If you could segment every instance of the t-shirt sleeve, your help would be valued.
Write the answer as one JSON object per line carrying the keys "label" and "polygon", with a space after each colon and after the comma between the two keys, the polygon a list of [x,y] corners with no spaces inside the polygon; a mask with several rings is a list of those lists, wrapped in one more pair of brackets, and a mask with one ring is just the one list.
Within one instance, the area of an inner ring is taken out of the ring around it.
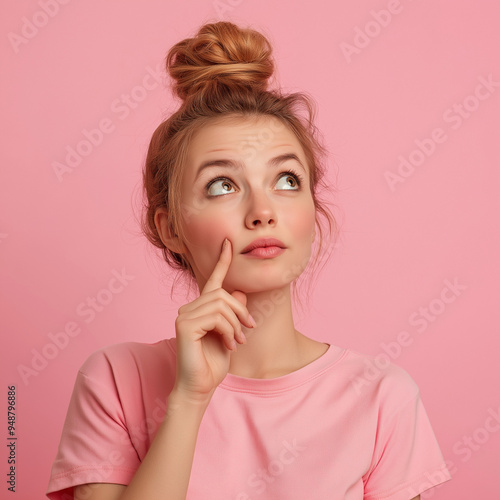
{"label": "t-shirt sleeve", "polygon": [[104,483],[129,484],[140,463],[139,457],[131,441],[125,422],[123,411],[114,381],[112,368],[104,353],[96,352],[88,358],[78,373],[65,421],[57,455],[53,465],[47,495],[52,500],[73,500],[73,486],[93,483]]}
{"label": "t-shirt sleeve", "polygon": [[410,500],[430,488],[451,479],[441,452],[422,402],[418,388],[409,375],[401,370],[406,387],[404,391],[396,391],[396,397],[406,394],[403,404],[399,404],[395,411],[393,405],[388,404],[386,408],[381,408],[380,413],[373,459],[369,470],[363,479],[365,484],[364,500]]}

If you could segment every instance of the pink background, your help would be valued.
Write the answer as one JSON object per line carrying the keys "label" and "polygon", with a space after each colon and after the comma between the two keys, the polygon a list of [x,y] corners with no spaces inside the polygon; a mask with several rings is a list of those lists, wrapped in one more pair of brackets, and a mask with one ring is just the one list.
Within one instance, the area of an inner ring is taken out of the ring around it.
{"label": "pink background", "polygon": [[[342,236],[318,282],[309,312],[298,316],[298,329],[318,339],[377,356],[389,351],[392,361],[406,369],[417,383],[444,455],[450,464],[453,479],[423,498],[498,498],[498,466],[500,462],[499,317],[500,240],[498,219],[499,163],[500,85],[481,85],[481,79],[500,82],[498,21],[500,14],[499,2],[390,0],[349,2],[234,0],[84,2],[41,0],[8,3],[1,16],[3,79],[2,163],[0,185],[1,326],[6,345],[2,350],[2,434],[6,434],[7,384],[17,385],[17,498],[43,498],[77,369],[92,351],[109,344],[129,340],[152,342],[174,335],[173,322],[183,297],[171,301],[169,272],[139,233],[133,210],[139,199],[140,173],[150,135],[161,119],[176,107],[165,87],[164,73],[156,80],[148,73],[160,66],[169,47],[193,33],[204,22],[225,19],[266,31],[274,45],[280,83],[288,91],[304,90],[312,94],[319,107],[317,123],[330,150],[330,178],[338,190],[335,201],[342,224]],[[70,172],[55,176],[54,162],[65,163],[69,146],[86,154]],[[397,174],[400,156],[419,164],[391,189],[386,172]],[[120,292],[105,292],[114,270],[130,276]],[[85,302],[95,296],[111,301],[92,317]],[[107,131],[92,137],[97,144],[85,149],[83,130],[94,130],[101,124]],[[46,354],[35,362],[37,375],[19,376],[20,365],[31,367],[36,352]],[[78,336],[58,335],[68,322],[76,322]],[[406,330],[407,345],[396,347],[398,335]],[[0,471],[5,479],[7,457],[0,456]],[[54,348],[50,337],[59,339],[61,348]],[[445,281],[460,285],[454,293]],[[417,140],[428,152],[418,153]]]}

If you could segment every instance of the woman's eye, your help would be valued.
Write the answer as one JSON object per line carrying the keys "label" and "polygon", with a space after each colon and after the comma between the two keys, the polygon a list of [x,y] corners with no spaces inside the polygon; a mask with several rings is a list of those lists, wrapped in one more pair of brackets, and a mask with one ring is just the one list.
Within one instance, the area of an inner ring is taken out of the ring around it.
{"label": "woman's eye", "polygon": [[276,185],[277,189],[290,190],[298,190],[300,185],[298,179],[293,174],[289,173],[286,173],[281,176]]}
{"label": "woman's eye", "polygon": [[211,182],[207,188],[207,192],[209,196],[218,196],[235,192],[232,184],[229,180],[225,179],[216,179]]}

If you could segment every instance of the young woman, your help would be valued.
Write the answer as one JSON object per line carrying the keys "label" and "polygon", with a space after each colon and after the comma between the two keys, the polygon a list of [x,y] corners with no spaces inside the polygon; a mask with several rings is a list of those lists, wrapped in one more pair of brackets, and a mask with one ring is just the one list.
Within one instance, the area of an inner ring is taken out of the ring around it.
{"label": "young woman", "polygon": [[292,312],[292,286],[310,261],[314,241],[319,251],[335,224],[330,212],[317,196],[323,173],[320,159],[323,152],[315,132],[312,102],[303,94],[283,95],[266,87],[274,69],[269,42],[261,33],[225,22],[204,25],[194,37],[177,43],[167,55],[167,69],[176,82],[175,91],[183,101],[179,110],[157,128],[151,140],[143,177],[147,202],[143,229],[151,242],[162,249],[166,261],[195,281],[200,291],[196,299],[179,308],[174,337],[152,344],[126,343],[104,348],[88,357],[78,374],[47,494],[52,499],[103,500],[247,500],[251,499],[286,500],[367,499],[408,500],[450,478],[419,396],[418,388],[406,372],[392,364],[366,378],[366,367],[373,359],[347,349],[316,341],[295,329]]}

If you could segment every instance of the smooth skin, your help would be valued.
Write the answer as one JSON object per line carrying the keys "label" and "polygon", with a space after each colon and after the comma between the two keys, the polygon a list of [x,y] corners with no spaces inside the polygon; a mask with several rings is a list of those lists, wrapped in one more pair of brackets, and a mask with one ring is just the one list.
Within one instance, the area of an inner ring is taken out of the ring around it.
{"label": "smooth skin", "polygon": [[[91,484],[75,487],[75,500],[185,500],[199,428],[206,409],[216,388],[228,373],[251,378],[272,378],[292,372],[310,363],[326,352],[328,346],[307,337],[294,328],[289,285],[308,263],[315,234],[315,210],[310,187],[308,166],[301,146],[294,134],[273,117],[259,117],[259,119],[242,118],[215,122],[201,130],[192,140],[182,182],[183,225],[186,235],[185,241],[171,233],[166,208],[159,209],[155,215],[155,224],[166,247],[185,256],[191,262],[201,294],[195,300],[180,307],[175,324],[177,347],[177,372],[174,387],[168,398],[165,417],[145,457],[129,485]],[[285,253],[270,259],[251,259],[241,251],[256,238],[276,237],[286,245]],[[221,158],[232,160],[240,165],[215,165],[199,170],[201,163]],[[261,303],[273,304],[272,314],[260,318],[257,326],[250,314],[258,318]],[[297,158],[278,163],[272,160],[283,154],[294,154]],[[255,144],[255,137],[264,138],[249,150],[248,144]],[[302,181],[297,183],[290,171],[299,175]]]}
{"label": "smooth skin", "polygon": [[[272,378],[287,374],[308,364],[326,352],[328,346],[307,337],[295,329],[290,292],[291,282],[303,271],[310,259],[315,233],[316,212],[309,181],[309,167],[301,145],[294,134],[277,119],[270,117],[249,118],[233,117],[213,122],[197,133],[191,140],[182,180],[181,191],[183,239],[169,232],[167,209],[160,209],[157,214],[157,226],[166,246],[185,255],[191,264],[200,290],[202,290],[219,256],[222,243],[226,237],[232,244],[232,261],[222,287],[230,293],[238,290],[247,296],[246,307],[259,324],[254,330],[243,327],[244,333],[248,335],[248,342],[231,353],[229,373],[248,378]],[[268,259],[256,259],[242,253],[246,246],[258,238],[277,238],[285,245],[285,251],[277,257]],[[221,159],[233,161],[233,165],[219,164]],[[283,159],[283,155],[293,155],[297,158]],[[219,162],[201,169],[208,162]]]}

